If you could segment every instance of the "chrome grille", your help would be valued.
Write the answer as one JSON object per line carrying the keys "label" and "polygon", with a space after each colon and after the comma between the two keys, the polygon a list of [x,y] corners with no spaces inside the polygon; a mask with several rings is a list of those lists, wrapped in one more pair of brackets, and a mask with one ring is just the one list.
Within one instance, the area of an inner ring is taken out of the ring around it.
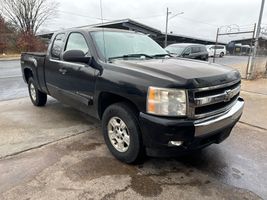
{"label": "chrome grille", "polygon": [[206,117],[222,113],[230,109],[236,102],[238,98],[240,92],[241,86],[240,81],[237,81],[233,82],[221,85],[204,88],[200,88],[188,91],[189,102],[188,113],[189,117],[194,119]]}

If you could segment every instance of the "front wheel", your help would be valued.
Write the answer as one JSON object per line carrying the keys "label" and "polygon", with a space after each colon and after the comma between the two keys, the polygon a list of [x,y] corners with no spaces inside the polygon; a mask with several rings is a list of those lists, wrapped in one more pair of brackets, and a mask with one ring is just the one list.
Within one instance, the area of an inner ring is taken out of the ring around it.
{"label": "front wheel", "polygon": [[224,55],[224,53],[222,51],[220,54],[220,57],[223,57]]}
{"label": "front wheel", "polygon": [[139,127],[138,120],[136,116],[135,111],[129,104],[123,103],[117,103],[108,107],[105,111],[103,115],[102,122],[102,126],[104,138],[108,148],[110,151],[117,159],[127,163],[134,163],[138,161],[142,158],[144,154],[142,144],[141,135]]}
{"label": "front wheel", "polygon": [[36,106],[44,106],[46,104],[47,100],[47,94],[44,93],[38,90],[38,88],[37,88],[33,78],[31,76],[28,81],[28,87],[29,93],[32,103]]}

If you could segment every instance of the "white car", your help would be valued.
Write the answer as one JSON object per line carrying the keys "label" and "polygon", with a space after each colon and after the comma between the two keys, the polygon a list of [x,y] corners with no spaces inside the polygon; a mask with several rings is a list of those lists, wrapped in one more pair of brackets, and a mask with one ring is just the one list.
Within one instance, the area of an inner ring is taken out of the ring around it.
{"label": "white car", "polygon": [[206,47],[210,57],[213,56],[214,56],[214,51],[216,48],[216,56],[219,55],[217,56],[224,57],[222,56],[226,55],[226,47],[223,45],[206,45]]}

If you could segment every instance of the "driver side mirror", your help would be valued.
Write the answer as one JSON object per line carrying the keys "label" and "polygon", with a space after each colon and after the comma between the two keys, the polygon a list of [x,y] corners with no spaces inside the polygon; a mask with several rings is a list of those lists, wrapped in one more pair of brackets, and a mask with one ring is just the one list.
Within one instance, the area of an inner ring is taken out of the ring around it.
{"label": "driver side mirror", "polygon": [[83,51],[79,50],[67,50],[69,51],[65,51],[63,55],[63,59],[64,61],[73,62],[79,62],[88,64],[91,59],[91,57],[86,57]]}

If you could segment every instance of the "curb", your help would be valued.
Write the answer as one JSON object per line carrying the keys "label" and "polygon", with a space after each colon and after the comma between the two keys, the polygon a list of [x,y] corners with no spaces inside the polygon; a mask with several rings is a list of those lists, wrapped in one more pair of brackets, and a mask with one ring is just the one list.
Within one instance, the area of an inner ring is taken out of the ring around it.
{"label": "curb", "polygon": [[7,58],[0,58],[0,61],[7,61],[20,60],[20,57],[11,57]]}

